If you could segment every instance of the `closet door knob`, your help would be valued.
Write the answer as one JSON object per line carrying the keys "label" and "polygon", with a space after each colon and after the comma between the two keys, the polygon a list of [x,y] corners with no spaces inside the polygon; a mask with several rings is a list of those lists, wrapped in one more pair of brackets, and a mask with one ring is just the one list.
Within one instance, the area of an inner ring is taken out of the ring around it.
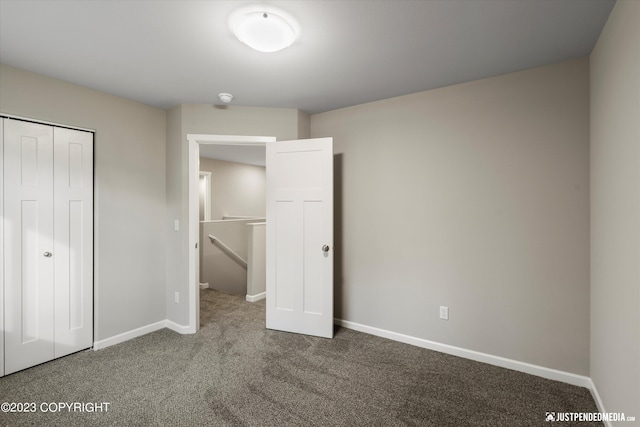
{"label": "closet door knob", "polygon": [[329,251],[330,247],[327,245],[323,245],[322,250],[323,252],[327,253]]}
{"label": "closet door knob", "polygon": [[46,257],[51,257],[52,255],[52,253],[50,252],[45,252],[44,255]]}

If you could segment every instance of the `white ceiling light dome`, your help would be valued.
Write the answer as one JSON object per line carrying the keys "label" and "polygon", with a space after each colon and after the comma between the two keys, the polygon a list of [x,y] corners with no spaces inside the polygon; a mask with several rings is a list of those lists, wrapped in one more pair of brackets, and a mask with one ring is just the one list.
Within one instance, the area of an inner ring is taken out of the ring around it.
{"label": "white ceiling light dome", "polygon": [[256,7],[240,9],[232,15],[229,22],[231,29],[238,39],[247,45],[256,50],[269,53],[278,51],[288,47],[297,39],[299,31],[297,23],[293,17],[284,11],[256,6]]}
{"label": "white ceiling light dome", "polygon": [[218,96],[220,100],[224,103],[229,103],[232,101],[233,97],[233,95],[229,93],[219,93]]}

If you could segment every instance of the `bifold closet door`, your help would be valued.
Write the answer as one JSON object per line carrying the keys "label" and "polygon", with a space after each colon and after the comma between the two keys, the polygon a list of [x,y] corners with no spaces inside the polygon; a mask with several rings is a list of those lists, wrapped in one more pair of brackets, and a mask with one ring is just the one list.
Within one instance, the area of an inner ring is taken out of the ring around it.
{"label": "bifold closet door", "polygon": [[8,119],[4,121],[4,154],[3,158],[4,202],[4,300],[5,322],[4,329],[5,375],[91,346],[93,322],[93,243],[92,238],[93,138],[91,133]]}
{"label": "bifold closet door", "polygon": [[54,352],[53,256],[47,256],[53,251],[53,127],[11,120],[5,120],[4,131],[4,203],[5,311],[5,375],[52,359]]}
{"label": "bifold closet door", "polygon": [[53,249],[54,267],[54,301],[55,335],[54,357],[61,357],[80,350],[91,347],[93,339],[93,133],[61,128],[54,128],[54,245]]}

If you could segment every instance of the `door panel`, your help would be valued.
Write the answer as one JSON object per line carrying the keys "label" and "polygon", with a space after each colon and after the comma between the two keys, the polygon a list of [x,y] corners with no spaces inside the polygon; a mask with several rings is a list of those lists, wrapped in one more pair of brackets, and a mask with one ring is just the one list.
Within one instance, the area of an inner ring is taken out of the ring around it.
{"label": "door panel", "polygon": [[290,311],[294,310],[294,297],[295,289],[294,285],[296,274],[295,267],[295,263],[290,260],[296,259],[294,235],[294,230],[290,225],[294,222],[293,201],[281,200],[276,202],[276,214],[274,219],[278,240],[275,242],[277,257],[275,257],[275,276],[278,280],[278,284],[274,289],[276,309]]}
{"label": "door panel", "polygon": [[46,256],[53,252],[53,187],[52,183],[53,167],[53,129],[48,126],[5,119],[4,160],[4,199],[5,317],[5,375],[52,359],[54,352],[53,269],[53,256]]}
{"label": "door panel", "polygon": [[93,339],[93,155],[93,138],[92,133],[55,127],[54,134],[54,170],[55,214],[56,220],[54,224],[55,296],[55,357],[60,357],[90,347]]}
{"label": "door panel", "polygon": [[322,294],[324,281],[322,262],[317,262],[316,256],[304,256],[304,254],[317,255],[318,251],[326,242],[323,238],[323,229],[317,225],[322,223],[322,213],[323,207],[321,202],[315,201],[306,201],[303,205],[303,234],[304,238],[303,247],[303,281],[304,285],[303,292],[303,312],[318,315],[323,312],[322,301],[323,296]]}
{"label": "door panel", "polygon": [[[331,137],[315,139],[267,143],[267,328],[331,338],[333,334],[333,145]],[[325,244],[329,251],[322,250]]]}

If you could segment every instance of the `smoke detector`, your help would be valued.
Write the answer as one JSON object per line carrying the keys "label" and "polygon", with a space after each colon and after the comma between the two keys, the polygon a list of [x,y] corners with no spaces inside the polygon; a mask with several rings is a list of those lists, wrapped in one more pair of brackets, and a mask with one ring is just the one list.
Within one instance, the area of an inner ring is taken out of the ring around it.
{"label": "smoke detector", "polygon": [[233,95],[229,93],[219,93],[218,96],[221,101],[226,104],[227,103],[231,102],[233,98]]}

